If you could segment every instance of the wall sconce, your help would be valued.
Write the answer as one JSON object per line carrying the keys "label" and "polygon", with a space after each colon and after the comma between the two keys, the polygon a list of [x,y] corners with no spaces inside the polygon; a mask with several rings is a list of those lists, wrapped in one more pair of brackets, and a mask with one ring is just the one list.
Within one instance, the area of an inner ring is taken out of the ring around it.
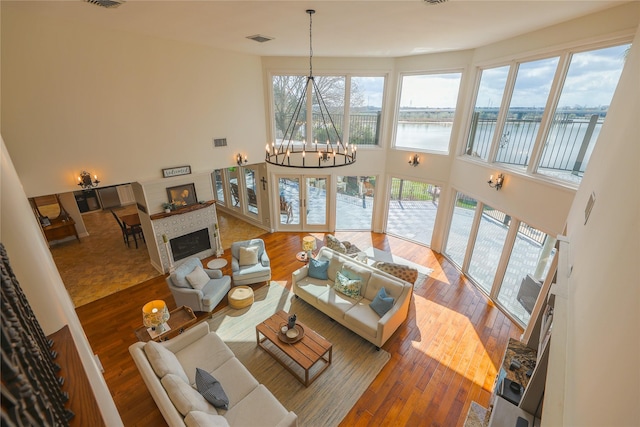
{"label": "wall sconce", "polygon": [[93,181],[92,181],[90,173],[86,171],[82,171],[78,177],[78,185],[82,187],[84,189],[90,189],[96,187],[97,187],[100,182],[97,178],[97,175],[94,175],[94,177]]}
{"label": "wall sconce", "polygon": [[416,154],[414,154],[409,157],[409,161],[408,162],[410,165],[415,167],[419,165],[419,156]]}
{"label": "wall sconce", "polygon": [[238,153],[236,156],[236,161],[238,166],[242,166],[244,164],[242,163],[247,163],[247,156],[245,156],[243,157],[241,153]]}
{"label": "wall sconce", "polygon": [[489,180],[488,183],[491,188],[494,188],[499,191],[503,184],[504,180],[504,176],[501,172],[497,177],[494,183],[493,179],[493,175],[491,175]]}

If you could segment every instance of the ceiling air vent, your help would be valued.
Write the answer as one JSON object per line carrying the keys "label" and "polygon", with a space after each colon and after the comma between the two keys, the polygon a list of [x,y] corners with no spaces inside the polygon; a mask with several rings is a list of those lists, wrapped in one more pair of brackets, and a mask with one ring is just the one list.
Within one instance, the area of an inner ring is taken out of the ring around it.
{"label": "ceiling air vent", "polygon": [[427,4],[431,4],[433,5],[447,2],[449,0],[422,0]]}
{"label": "ceiling air vent", "polygon": [[227,139],[225,138],[214,138],[213,142],[214,144],[214,148],[227,146]]}
{"label": "ceiling air vent", "polygon": [[257,35],[247,36],[247,38],[253,40],[257,42],[262,43],[272,40],[274,39],[272,37],[264,36],[259,34],[255,34]]}
{"label": "ceiling air vent", "polygon": [[85,0],[89,3],[99,6],[107,8],[115,8],[121,5],[123,1],[107,0]]}

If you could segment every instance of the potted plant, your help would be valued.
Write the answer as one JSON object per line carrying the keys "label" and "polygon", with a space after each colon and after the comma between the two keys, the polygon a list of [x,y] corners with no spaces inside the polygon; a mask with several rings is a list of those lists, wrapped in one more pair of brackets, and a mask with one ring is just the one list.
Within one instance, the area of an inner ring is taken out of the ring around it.
{"label": "potted plant", "polygon": [[170,213],[173,208],[173,204],[169,203],[163,203],[162,206],[164,210],[166,213]]}

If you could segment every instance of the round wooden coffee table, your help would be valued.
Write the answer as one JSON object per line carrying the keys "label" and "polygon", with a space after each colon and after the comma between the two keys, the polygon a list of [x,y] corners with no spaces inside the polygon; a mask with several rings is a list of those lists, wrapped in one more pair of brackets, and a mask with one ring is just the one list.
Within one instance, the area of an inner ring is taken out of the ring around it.
{"label": "round wooden coffee table", "polygon": [[228,296],[228,302],[230,307],[236,309],[241,309],[250,306],[254,301],[254,294],[252,288],[248,286],[236,286],[229,291]]}

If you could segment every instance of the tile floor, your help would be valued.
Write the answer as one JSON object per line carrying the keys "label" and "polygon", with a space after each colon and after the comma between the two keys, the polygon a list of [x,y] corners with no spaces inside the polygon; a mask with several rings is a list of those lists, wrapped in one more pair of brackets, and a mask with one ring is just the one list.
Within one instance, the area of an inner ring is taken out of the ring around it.
{"label": "tile floor", "polygon": [[[75,307],[80,306],[161,275],[150,263],[147,245],[141,241],[137,250],[131,240],[129,248],[123,242],[121,230],[109,210],[85,213],[82,217],[89,235],[81,238],[81,243],[75,239],[51,245],[51,252],[62,279]],[[265,231],[218,210],[218,220],[220,225],[223,249],[228,249],[233,241],[242,240],[262,235]],[[118,216],[137,212],[135,204],[113,209]]]}

